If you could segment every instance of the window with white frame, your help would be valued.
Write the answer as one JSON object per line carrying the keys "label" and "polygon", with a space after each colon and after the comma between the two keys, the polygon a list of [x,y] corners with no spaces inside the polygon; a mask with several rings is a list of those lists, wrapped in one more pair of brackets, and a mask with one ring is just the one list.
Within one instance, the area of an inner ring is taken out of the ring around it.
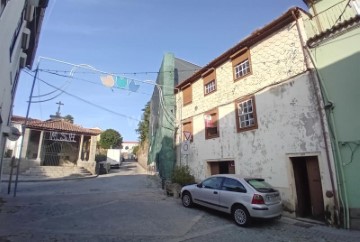
{"label": "window with white frame", "polygon": [[257,121],[256,112],[255,101],[254,97],[250,97],[252,98],[243,99],[235,103],[236,107],[236,115],[237,131],[240,132],[247,130],[254,129],[258,128],[257,127]]}
{"label": "window with white frame", "polygon": [[246,59],[246,60],[240,63],[236,66],[235,67],[235,78],[237,79],[242,77],[250,73],[250,64],[248,59]]}
{"label": "window with white frame", "polygon": [[202,74],[204,89],[204,94],[205,96],[216,91],[216,71],[214,68],[210,68],[210,69],[206,71],[206,72]]}
{"label": "window with white frame", "polygon": [[246,47],[243,48],[229,58],[232,60],[233,71],[233,75],[234,81],[236,81],[243,78],[244,77],[249,75],[252,74],[251,60],[250,51],[251,50]]}
{"label": "window with white frame", "polygon": [[210,81],[209,83],[205,84],[204,89],[205,87],[205,95],[210,93],[216,90],[216,85],[215,80]]}
{"label": "window with white frame", "polygon": [[357,15],[360,15],[360,0],[352,0],[351,3],[352,7],[354,8],[357,13]]}

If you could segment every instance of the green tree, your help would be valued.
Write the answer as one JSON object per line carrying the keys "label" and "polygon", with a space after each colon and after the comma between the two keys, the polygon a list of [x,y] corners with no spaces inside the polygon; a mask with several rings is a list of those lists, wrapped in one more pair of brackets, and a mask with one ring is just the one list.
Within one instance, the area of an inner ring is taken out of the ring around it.
{"label": "green tree", "polygon": [[106,129],[100,136],[100,140],[99,145],[100,143],[101,148],[107,149],[112,148],[120,148],[123,140],[122,135],[121,137],[120,133],[113,129]]}
{"label": "green tree", "polygon": [[63,118],[69,122],[73,124],[74,122],[74,117],[73,116],[68,114],[69,115],[64,116]]}
{"label": "green tree", "polygon": [[136,131],[139,135],[139,139],[141,144],[142,144],[148,139],[149,129],[150,110],[150,102],[148,102],[145,106],[145,108],[141,110],[143,111],[142,120],[138,123],[138,127],[136,130]]}
{"label": "green tree", "polygon": [[139,150],[139,146],[135,146],[134,148],[133,146],[133,154],[136,155],[137,155],[137,154]]}

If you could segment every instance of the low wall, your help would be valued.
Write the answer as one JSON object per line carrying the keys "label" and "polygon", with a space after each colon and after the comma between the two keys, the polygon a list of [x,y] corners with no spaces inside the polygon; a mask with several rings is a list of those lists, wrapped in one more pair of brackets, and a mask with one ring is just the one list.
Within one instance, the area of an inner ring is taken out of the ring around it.
{"label": "low wall", "polygon": [[78,167],[82,167],[84,168],[94,175],[96,174],[96,164],[95,160],[93,161],[83,161],[79,160],[81,161],[77,161],[77,165]]}
{"label": "low wall", "polygon": [[[30,168],[31,167],[40,166],[40,161],[24,159],[21,159],[20,164],[19,171],[20,173],[24,172]],[[3,161],[3,174],[10,174],[11,166],[10,167],[11,162],[11,158],[4,158]],[[13,174],[15,173],[17,168],[15,167],[14,166]],[[15,159],[16,164],[18,160],[19,159]]]}
{"label": "low wall", "polygon": [[140,165],[145,169],[147,170],[148,168],[148,152],[149,146],[148,142],[146,142],[142,145],[141,145],[139,150],[137,154],[137,160]]}

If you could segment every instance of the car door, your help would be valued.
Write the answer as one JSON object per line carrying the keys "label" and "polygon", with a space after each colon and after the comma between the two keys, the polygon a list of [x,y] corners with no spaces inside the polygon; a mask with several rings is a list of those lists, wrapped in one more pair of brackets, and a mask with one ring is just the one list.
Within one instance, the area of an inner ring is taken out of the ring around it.
{"label": "car door", "polygon": [[231,208],[231,207],[234,203],[238,203],[245,204],[249,202],[249,196],[247,193],[246,189],[243,184],[239,181],[235,179],[231,178],[224,178],[221,189],[219,192],[219,206],[221,210],[226,212],[230,212]]}
{"label": "car door", "polygon": [[215,209],[219,209],[219,193],[221,186],[221,185],[223,178],[221,177],[212,177],[205,180],[201,183],[201,185],[193,196],[193,198],[195,202],[204,206],[209,207]]}

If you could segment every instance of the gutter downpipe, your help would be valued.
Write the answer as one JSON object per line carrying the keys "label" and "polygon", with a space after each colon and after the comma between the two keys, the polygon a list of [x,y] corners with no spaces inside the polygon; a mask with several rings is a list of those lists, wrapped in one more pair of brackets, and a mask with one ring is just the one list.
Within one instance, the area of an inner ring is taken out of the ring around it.
{"label": "gutter downpipe", "polygon": [[[316,84],[316,80],[314,77],[309,65],[308,60],[305,53],[308,53],[315,68],[315,72],[318,78],[318,82],[321,82],[320,81],[319,75],[313,60],[309,51],[306,46],[300,29],[300,25],[294,11],[292,11],[292,14],[295,20],[301,43],[304,57],[304,61],[306,66],[306,68],[310,73],[311,82],[312,82],[315,92],[315,94],[317,102],[318,110],[320,117],[320,122],[321,124],[325,147],[326,153],[326,158],[327,160],[330,177],[331,185],[333,191],[334,197],[334,201],[336,217],[338,218],[339,216],[339,206],[337,198],[337,192],[335,188],[335,184],[333,176],[333,172],[331,166],[330,157],[330,153],[328,144],[327,139],[328,141],[327,135],[325,131],[325,124],[323,118],[323,114],[321,110],[321,98],[323,98],[318,95],[321,95],[321,90],[318,90],[318,88]],[[326,115],[325,113],[325,117],[326,119]],[[317,84],[320,85],[319,83]]]}
{"label": "gutter downpipe", "polygon": [[[350,220],[347,190],[346,185],[345,187],[346,181],[343,169],[343,163],[342,158],[340,154],[339,142],[335,130],[332,130],[334,138],[333,136],[334,141],[333,142],[335,147],[334,148],[335,155],[339,162],[339,165],[335,160],[335,165],[340,171],[340,175],[338,171],[336,173],[339,180],[337,183],[338,187],[343,191],[342,195],[340,191],[339,193],[339,197],[344,208],[343,213],[344,211],[344,228],[346,229],[350,229]],[[334,118],[331,111],[329,115],[329,123],[332,127],[333,128],[335,127],[335,123]],[[314,59],[310,51],[307,46],[307,49],[308,53],[313,65],[316,67]],[[316,72],[318,79],[321,80],[321,76],[320,73]],[[324,90],[325,94],[325,98],[326,96],[326,90]],[[340,180],[342,181],[342,185],[340,184]],[[341,197],[344,196],[344,198]]]}

